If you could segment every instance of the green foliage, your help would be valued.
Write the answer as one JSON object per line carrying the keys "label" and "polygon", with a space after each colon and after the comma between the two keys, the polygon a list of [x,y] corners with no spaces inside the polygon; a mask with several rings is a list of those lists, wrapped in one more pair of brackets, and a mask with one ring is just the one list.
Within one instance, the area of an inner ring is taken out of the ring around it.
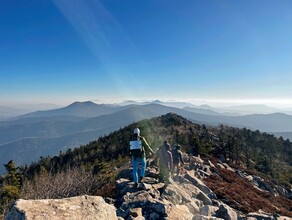
{"label": "green foliage", "polygon": [[123,160],[129,158],[129,141],[132,137],[134,128],[139,127],[141,131],[141,135],[144,136],[155,152],[162,144],[164,140],[168,140],[172,144],[178,143],[182,146],[182,150],[188,153],[195,155],[207,156],[212,154],[225,161],[230,161],[238,164],[242,164],[251,169],[255,168],[273,177],[289,182],[291,175],[287,174],[281,176],[280,166],[276,166],[281,162],[291,167],[292,149],[292,145],[290,141],[280,138],[276,138],[272,135],[249,130],[245,128],[241,129],[222,125],[218,127],[208,127],[204,125],[197,125],[175,114],[169,114],[148,120],[143,120],[137,123],[134,123],[118,131],[113,132],[107,136],[75,149],[69,149],[64,153],[61,152],[58,157],[52,157],[41,158],[39,162],[33,164],[25,170],[26,176],[31,177],[45,170],[55,173],[74,167],[84,166],[88,170],[92,170],[97,173],[97,163],[108,163],[111,161]]}
{"label": "green foliage", "polygon": [[0,214],[4,214],[5,213],[5,209],[15,200],[20,197],[21,191],[22,179],[22,175],[20,171],[20,168],[15,166],[14,162],[11,160],[6,164],[4,165],[7,171],[7,174],[3,176],[1,180],[0,197]]}
{"label": "green foliage", "polygon": [[11,204],[17,199],[18,199],[21,193],[21,189],[19,187],[10,185],[5,185],[0,188],[0,216],[3,215],[4,217],[5,213],[5,212],[10,204]]}
{"label": "green foliage", "polygon": [[7,201],[15,200],[15,199],[19,198],[21,191],[21,189],[19,187],[10,185],[5,185],[1,188],[0,193],[0,198],[1,196],[2,200]]}
{"label": "green foliage", "polygon": [[292,143],[288,140],[283,140],[283,138],[277,138],[270,134],[264,133],[258,131],[252,131],[246,128],[242,129],[225,126],[221,125],[219,129],[215,128],[211,129],[212,132],[217,133],[218,138],[217,145],[213,151],[217,157],[223,156],[225,160],[238,163],[244,163],[245,166],[250,169],[254,169],[254,168],[263,173],[271,176],[276,182],[289,183],[292,177],[292,173],[288,174],[283,171],[283,167],[291,167],[292,159]]}
{"label": "green foliage", "polygon": [[22,177],[21,172],[20,174],[19,168],[15,166],[14,162],[12,160],[8,162],[8,163],[4,165],[6,169],[7,173],[4,177],[4,184],[5,184],[18,187],[19,188],[21,187]]}

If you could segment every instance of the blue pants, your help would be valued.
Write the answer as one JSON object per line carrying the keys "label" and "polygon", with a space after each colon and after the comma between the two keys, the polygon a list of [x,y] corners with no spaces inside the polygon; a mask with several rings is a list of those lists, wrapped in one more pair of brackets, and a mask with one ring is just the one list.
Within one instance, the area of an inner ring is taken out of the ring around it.
{"label": "blue pants", "polygon": [[146,159],[145,157],[141,158],[136,158],[132,157],[133,174],[134,183],[138,183],[138,174],[139,164],[141,164],[141,168],[139,173],[139,177],[144,177],[145,175],[146,163]]}

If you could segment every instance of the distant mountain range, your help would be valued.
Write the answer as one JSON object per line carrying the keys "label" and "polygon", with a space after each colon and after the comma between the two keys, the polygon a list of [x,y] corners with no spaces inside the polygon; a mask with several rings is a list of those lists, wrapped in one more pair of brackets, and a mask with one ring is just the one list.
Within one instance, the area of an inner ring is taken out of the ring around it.
{"label": "distant mountain range", "polygon": [[262,104],[242,105],[231,106],[221,107],[213,107],[209,105],[205,104],[201,105],[195,105],[187,102],[183,102],[171,101],[165,102],[158,100],[153,101],[149,102],[149,101],[140,102],[129,100],[126,101],[118,104],[119,105],[128,105],[132,104],[136,105],[155,104],[163,105],[171,107],[180,108],[182,109],[187,108],[194,108],[200,110],[210,110],[224,115],[235,116],[241,115],[258,114],[284,113],[292,115],[292,110],[286,109],[287,110],[282,110],[275,108],[270,107]]}
{"label": "distant mountain range", "polygon": [[3,120],[19,116],[20,115],[26,114],[37,110],[41,110],[54,109],[58,107],[57,105],[49,104],[36,104],[32,105],[18,104],[20,105],[8,106],[0,106],[0,121]]}
{"label": "distant mountain range", "polygon": [[[33,112],[8,120],[0,121],[0,160],[2,164],[6,163],[12,159],[18,164],[26,164],[36,160],[41,156],[54,155],[58,154],[60,150],[65,151],[69,148],[73,148],[89,142],[129,124],[143,119],[147,119],[173,112],[197,123],[216,126],[220,124],[225,124],[238,127],[245,127],[254,130],[258,130],[266,132],[292,132],[292,116],[280,113],[268,114],[256,114],[241,116],[228,116],[208,108],[204,109],[195,107],[186,106],[182,109],[156,103],[120,105],[102,105],[91,102],[76,102],[63,108]],[[3,171],[3,166],[0,166],[0,175]]]}
{"label": "distant mountain range", "polygon": [[274,132],[273,134],[277,137],[283,137],[285,139],[290,139],[288,140],[292,141],[292,132]]}
{"label": "distant mountain range", "polygon": [[102,115],[110,114],[120,110],[124,108],[125,107],[119,106],[114,106],[102,104],[96,104],[90,101],[86,101],[88,102],[75,102],[65,107],[56,109],[39,111],[34,112],[24,115],[20,116],[19,118],[39,117],[60,116],[67,116],[84,117],[88,118],[92,117],[96,117]]}

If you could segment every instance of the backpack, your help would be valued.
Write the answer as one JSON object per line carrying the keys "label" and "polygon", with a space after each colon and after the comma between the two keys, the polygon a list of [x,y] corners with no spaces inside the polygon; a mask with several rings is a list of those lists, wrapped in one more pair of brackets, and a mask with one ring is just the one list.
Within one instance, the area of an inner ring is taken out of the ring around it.
{"label": "backpack", "polygon": [[172,150],[173,162],[174,164],[178,164],[180,161],[180,152],[178,150],[174,149]]}
{"label": "backpack", "polygon": [[133,140],[135,141],[130,141],[130,155],[134,157],[135,158],[142,158],[144,151],[143,153],[142,141],[140,140]]}

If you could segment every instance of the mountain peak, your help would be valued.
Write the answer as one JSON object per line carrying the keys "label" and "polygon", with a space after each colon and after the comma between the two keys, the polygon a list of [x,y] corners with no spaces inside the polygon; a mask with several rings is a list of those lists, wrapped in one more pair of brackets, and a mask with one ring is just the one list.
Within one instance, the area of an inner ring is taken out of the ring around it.
{"label": "mountain peak", "polygon": [[98,104],[93,103],[95,102],[89,101],[85,101],[83,102],[78,101],[74,102],[68,106],[94,106]]}
{"label": "mountain peak", "polygon": [[173,112],[166,114],[167,115],[162,115],[161,118],[162,122],[166,125],[170,124],[171,125],[182,125],[187,124],[188,120],[185,118],[175,113],[171,113]]}

